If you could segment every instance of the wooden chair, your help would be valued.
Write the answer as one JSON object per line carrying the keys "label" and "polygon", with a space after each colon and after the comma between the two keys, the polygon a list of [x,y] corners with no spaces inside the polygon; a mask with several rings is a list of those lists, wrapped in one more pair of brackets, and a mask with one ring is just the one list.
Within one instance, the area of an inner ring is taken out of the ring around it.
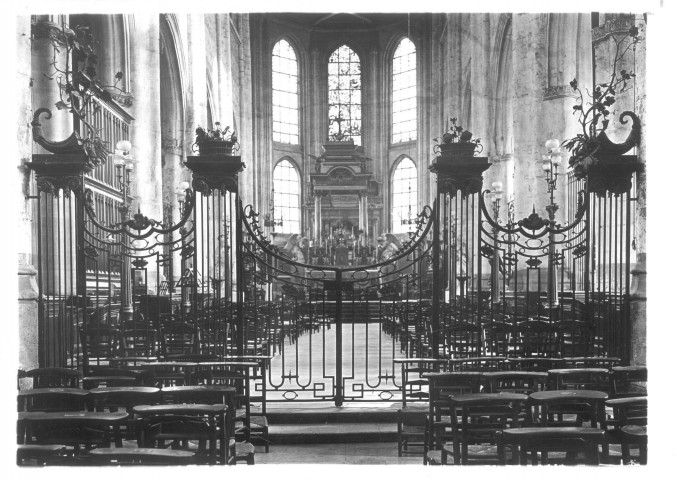
{"label": "wooden chair", "polygon": [[415,453],[420,454],[421,450],[410,450],[410,447],[419,447],[424,450],[425,444],[426,418],[429,410],[428,403],[429,396],[427,379],[421,376],[426,373],[437,372],[446,366],[447,361],[443,359],[417,358],[394,359],[395,364],[399,363],[401,367],[401,375],[402,381],[401,385],[402,407],[397,412],[398,450],[398,456],[401,457],[405,454]]}
{"label": "wooden chair", "polygon": [[150,328],[149,324],[134,322],[122,325],[120,332],[121,345],[120,350],[120,354],[124,357],[146,358],[148,359],[157,358],[159,350],[159,341],[157,329]]}
{"label": "wooden chair", "polygon": [[118,356],[120,341],[120,331],[116,328],[98,324],[88,325],[80,325],[79,332],[83,356],[83,370],[85,376],[89,375],[91,366],[108,365],[110,359]]}
{"label": "wooden chair", "polygon": [[523,346],[523,351],[517,353],[524,357],[546,357],[551,358],[559,356],[559,351],[558,334],[559,330],[556,322],[540,319],[517,322],[516,329],[520,338],[520,342]]}
{"label": "wooden chair", "polygon": [[27,371],[18,370],[18,389],[21,390],[21,379],[32,379],[32,389],[41,388],[78,388],[82,375],[79,371],[66,368],[38,368]]}
{"label": "wooden chair", "polygon": [[197,463],[226,464],[229,440],[226,435],[226,405],[183,404],[171,405],[137,406],[133,408],[134,413],[142,419],[143,425],[140,437],[140,448],[164,448],[166,443],[170,443],[174,448],[191,449],[190,441],[197,441],[198,445],[194,457]]}
{"label": "wooden chair", "polygon": [[477,357],[481,355],[482,335],[482,328],[477,324],[466,322],[453,322],[444,332],[445,339],[449,349],[446,355],[457,358]]}
{"label": "wooden chair", "polygon": [[165,360],[170,361],[182,356],[199,353],[200,347],[200,339],[201,337],[199,329],[196,325],[185,322],[173,321],[163,325],[161,331],[161,336],[162,356]]}
{"label": "wooden chair", "polygon": [[519,338],[515,324],[507,321],[500,321],[494,320],[485,324],[484,329],[485,340],[487,347],[487,351],[493,355],[506,357],[520,351],[521,347],[518,343]]}
{"label": "wooden chair", "polygon": [[439,450],[446,440],[451,440],[451,414],[449,406],[449,397],[453,396],[480,392],[482,377],[482,372],[458,372],[448,373],[426,373],[423,377],[429,380],[429,410],[426,422],[426,450],[424,454],[424,464],[431,458],[430,450]]}
{"label": "wooden chair", "polygon": [[526,395],[511,393],[482,393],[476,394],[455,396],[449,398],[451,415],[452,433],[452,443],[442,447],[442,463],[445,464],[448,456],[452,455],[455,465],[468,465],[470,458],[468,450],[469,445],[497,445],[498,449],[497,456],[493,457],[484,453],[472,458],[482,463],[490,462],[498,463],[505,453],[500,451],[503,445],[498,444],[498,432],[507,428],[516,428],[520,422],[520,416],[528,399]]}
{"label": "wooden chair", "polygon": [[[250,390],[251,386],[250,377],[250,370],[258,365],[254,362],[216,362],[211,366],[197,373],[196,377],[197,383],[203,383],[207,385],[225,385],[234,387],[236,392],[233,398],[235,406],[235,423],[234,427],[235,437],[240,441],[251,443],[253,438],[261,442],[265,445],[269,444],[268,435],[269,427],[267,419],[264,415],[252,415]],[[207,361],[201,365],[207,367]]]}
{"label": "wooden chair", "polygon": [[[266,411],[267,407],[267,378],[266,374],[273,356],[247,355],[242,356],[229,356],[223,360],[232,361],[252,362],[258,365],[255,367],[250,367],[248,371],[250,384],[250,392],[249,391],[252,436],[251,441],[255,444],[258,442],[263,444],[266,453],[269,453],[271,442],[269,441],[268,434],[269,429]],[[255,388],[251,388],[252,384]]]}
{"label": "wooden chair", "polygon": [[603,455],[605,459],[609,459],[609,444],[620,444],[622,453],[623,462],[626,463],[630,458],[630,444],[622,433],[622,429],[629,425],[644,427],[648,424],[648,405],[646,396],[639,397],[624,397],[611,399],[606,401],[606,407],[612,409],[612,415],[606,422],[606,441],[603,447]]}
{"label": "wooden chair", "polygon": [[[599,460],[598,446],[604,441],[604,431],[596,428],[576,427],[529,427],[527,428],[511,428],[503,430],[499,436],[499,442],[503,445],[499,450],[499,455],[503,452],[500,462],[506,464],[506,458],[504,454],[507,446],[511,446],[513,453],[513,463],[519,462],[520,465],[528,465],[530,458],[532,466],[539,463],[538,453],[540,452],[540,464],[562,463],[572,465],[583,463],[587,465],[599,465]],[[567,454],[563,460],[554,460],[548,455],[553,452],[563,452]],[[583,454],[583,460],[576,458],[579,453]]]}
{"label": "wooden chair", "polygon": [[57,445],[65,445],[72,448],[72,455],[78,456],[82,451],[90,449],[94,446],[109,447],[112,441],[118,441],[115,437],[116,427],[125,422],[129,415],[124,412],[61,412],[29,412],[19,413],[17,425],[17,443],[22,444]]}
{"label": "wooden chair", "polygon": [[[638,462],[642,465],[647,465],[648,449],[648,438],[647,427],[635,425],[628,425],[621,428],[621,433],[624,445],[634,444],[639,446],[639,455]],[[631,462],[629,447],[623,451],[623,461],[626,465]]]}
{"label": "wooden chair", "polygon": [[589,422],[591,427],[600,427],[605,428],[606,422],[604,403],[609,397],[605,392],[593,390],[548,390],[532,393],[529,398],[529,412],[527,420],[530,424],[544,427],[551,426],[567,426],[582,427],[584,422]]}
{"label": "wooden chair", "polygon": [[593,332],[587,322],[580,320],[564,320],[558,323],[559,330],[558,335],[560,344],[559,347],[561,356],[566,357],[579,357],[588,355],[593,351],[592,344],[594,336]]}
{"label": "wooden chair", "polygon": [[104,412],[115,412],[122,411],[126,412],[130,415],[127,422],[123,425],[117,427],[119,430],[116,435],[117,440],[116,447],[122,447],[122,439],[135,440],[138,442],[138,437],[140,433],[137,419],[132,415],[133,407],[140,405],[153,405],[161,402],[161,398],[160,389],[152,387],[126,386],[119,387],[95,388],[90,391],[88,399],[88,406],[91,411]]}
{"label": "wooden chair", "polygon": [[237,392],[235,387],[222,385],[192,385],[190,386],[179,386],[163,388],[162,392],[163,404],[193,404],[197,403],[214,405],[219,404],[228,406],[225,427],[226,431],[225,435],[229,440],[226,464],[235,464],[239,461],[244,461],[248,464],[254,464],[254,450],[253,445],[247,442],[237,441],[234,434],[234,426],[236,405],[235,398]]}
{"label": "wooden chair", "polygon": [[648,370],[646,366],[614,366],[611,370],[611,398],[633,397],[646,395],[648,376]]}

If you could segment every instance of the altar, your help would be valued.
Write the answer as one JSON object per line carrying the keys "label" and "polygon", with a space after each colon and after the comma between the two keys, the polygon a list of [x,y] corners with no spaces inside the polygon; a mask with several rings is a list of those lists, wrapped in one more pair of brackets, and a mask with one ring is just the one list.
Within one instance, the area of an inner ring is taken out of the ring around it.
{"label": "altar", "polygon": [[324,153],[316,159],[315,170],[310,176],[312,193],[314,200],[311,222],[313,226],[311,238],[312,246],[318,254],[320,249],[325,249],[319,257],[323,257],[324,265],[337,265],[345,266],[358,264],[350,259],[351,253],[354,259],[357,246],[364,248],[375,245],[377,236],[382,228],[383,201],[380,184],[374,178],[372,160],[362,155],[362,148],[355,145],[351,138],[338,136],[324,144]]}

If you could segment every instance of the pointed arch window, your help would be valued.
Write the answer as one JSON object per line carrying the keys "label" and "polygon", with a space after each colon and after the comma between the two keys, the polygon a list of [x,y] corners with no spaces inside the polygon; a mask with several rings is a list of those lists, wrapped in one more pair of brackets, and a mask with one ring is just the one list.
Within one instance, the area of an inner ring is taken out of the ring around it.
{"label": "pointed arch window", "polygon": [[417,117],[416,50],[413,42],[405,37],[400,42],[393,55],[392,82],[392,143],[397,143],[415,140],[417,136]]}
{"label": "pointed arch window", "polygon": [[291,45],[286,40],[282,39],[274,45],[272,56],[272,95],[273,117],[273,141],[297,145],[299,141],[299,123],[298,66],[296,53]]}
{"label": "pointed arch window", "polygon": [[392,229],[393,233],[402,233],[413,231],[415,225],[414,223],[418,213],[417,196],[417,168],[414,162],[408,157],[403,157],[396,167],[393,173],[391,185],[392,191]]}
{"label": "pointed arch window", "polygon": [[300,233],[300,176],[298,170],[289,160],[283,159],[275,166],[273,174],[273,203],[274,213],[273,217],[276,224],[275,231],[282,233]]}
{"label": "pointed arch window", "polygon": [[333,140],[341,140],[347,137],[352,138],[356,145],[361,145],[361,120],[362,116],[361,107],[361,66],[359,57],[348,45],[342,45],[330,55],[328,66],[329,138]]}

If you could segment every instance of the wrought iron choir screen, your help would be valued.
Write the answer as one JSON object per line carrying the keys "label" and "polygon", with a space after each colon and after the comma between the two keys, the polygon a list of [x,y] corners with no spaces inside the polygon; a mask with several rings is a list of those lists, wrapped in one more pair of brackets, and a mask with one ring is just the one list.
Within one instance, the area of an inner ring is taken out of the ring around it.
{"label": "wrought iron choir screen", "polygon": [[[180,193],[180,217],[163,223],[146,217],[138,210],[132,217],[124,195],[115,215],[104,214],[93,199],[88,172],[98,168],[85,154],[36,154],[30,166],[35,180],[36,256],[40,294],[40,366],[88,367],[122,357],[178,358],[192,354],[271,357],[254,384],[271,401],[360,401],[400,399],[402,379],[395,359],[404,357],[457,358],[480,356],[627,356],[634,173],[638,170],[635,156],[618,155],[580,179],[569,177],[568,221],[561,224],[535,213],[524,219],[503,221],[487,207],[487,191],[482,191],[482,173],[490,167],[487,157],[461,156],[441,152],[430,169],[437,177],[437,201],[420,214],[415,233],[389,259],[367,266],[326,267],[308,264],[275,246],[263,235],[253,206],[243,207],[237,193],[237,174],[243,167],[240,157],[225,153],[187,157],[193,185]],[[162,272],[177,272],[165,279]]]}

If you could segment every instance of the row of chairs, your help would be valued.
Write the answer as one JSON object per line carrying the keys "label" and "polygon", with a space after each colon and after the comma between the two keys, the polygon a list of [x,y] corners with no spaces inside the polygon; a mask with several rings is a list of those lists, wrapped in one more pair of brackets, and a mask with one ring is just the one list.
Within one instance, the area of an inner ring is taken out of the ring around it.
{"label": "row of chairs", "polygon": [[[45,445],[63,444],[65,448],[52,452],[54,462],[79,464],[102,460],[101,451],[91,456],[92,447],[109,448],[113,442],[115,447],[109,456],[123,455],[132,458],[128,446],[124,451],[123,440],[137,442],[136,448],[145,449],[140,454],[148,460],[163,458],[169,463],[174,463],[166,454],[152,452],[147,449],[182,448],[195,454],[189,463],[234,464],[239,460],[254,464],[254,447],[239,437],[235,415],[237,401],[234,388],[201,386],[159,388],[147,387],[116,387],[95,389],[90,391],[69,389],[41,389],[29,391],[27,395],[19,395],[19,405],[25,413],[19,413],[17,442],[21,445],[17,453],[20,463],[32,457],[41,460],[40,455],[44,456]],[[186,461],[186,455],[180,454],[176,456],[180,462]],[[197,443],[197,448],[191,448],[190,441]],[[40,421],[44,417],[50,421]]]}
{"label": "row of chairs", "polygon": [[[615,367],[610,370],[599,368],[553,369],[549,373],[529,371],[510,371],[431,373],[441,371],[447,364],[445,360],[423,359],[402,360],[403,379],[402,390],[403,407],[398,413],[398,455],[408,452],[410,446],[422,445],[422,438],[433,439],[428,422],[440,402],[446,403],[446,396],[473,393],[513,393],[528,394],[547,389],[593,389],[602,391],[614,398],[628,397],[643,394],[641,384],[646,382],[647,376],[646,367]],[[436,388],[428,387],[431,376],[436,379]]]}
{"label": "row of chairs", "polygon": [[[42,368],[29,371],[19,371],[19,388],[33,387],[42,389],[53,388],[76,388],[80,386],[85,388],[110,387],[159,387],[212,385],[219,386],[230,386],[236,389],[234,397],[237,401],[238,408],[235,413],[239,431],[244,432],[246,439],[263,444],[267,453],[269,451],[268,428],[265,405],[265,393],[258,392],[254,397],[250,396],[251,386],[252,376],[265,376],[265,359],[251,357],[234,359],[236,366],[220,366],[218,361],[214,366],[207,361],[204,368],[191,362],[210,360],[200,356],[187,358],[176,365],[196,365],[200,370],[192,371],[172,368],[173,363],[155,365],[151,364],[128,368],[117,368],[106,366],[92,367],[90,376],[83,377],[78,371],[60,368]],[[252,407],[252,402],[260,402],[257,412]],[[240,367],[236,364],[245,360],[249,360]]]}
{"label": "row of chairs", "polygon": [[[512,393],[486,393],[449,396],[444,407],[438,409],[447,416],[435,416],[432,421],[436,449],[425,452],[425,460],[429,463],[447,464],[451,456],[455,465],[468,464],[471,458],[468,446],[473,445],[496,446],[495,458],[487,458],[487,450],[476,451],[477,460],[526,464],[528,452],[531,456],[531,462],[536,463],[540,452],[540,463],[548,463],[548,452],[566,452],[566,458],[560,461],[564,463],[576,463],[575,453],[584,453],[584,464],[598,464],[600,460],[599,446],[602,445],[602,460],[609,462],[609,444],[621,444],[623,449],[623,460],[628,461],[630,444],[642,443],[624,438],[624,428],[631,425],[635,427],[646,426],[647,418],[647,406],[646,397],[636,397],[620,399],[613,410],[626,412],[613,417],[613,421],[607,421],[604,414],[603,395],[595,390],[579,397],[566,395],[548,396],[544,394],[534,393],[529,396]],[[510,444],[512,457],[509,461],[506,448]]]}

